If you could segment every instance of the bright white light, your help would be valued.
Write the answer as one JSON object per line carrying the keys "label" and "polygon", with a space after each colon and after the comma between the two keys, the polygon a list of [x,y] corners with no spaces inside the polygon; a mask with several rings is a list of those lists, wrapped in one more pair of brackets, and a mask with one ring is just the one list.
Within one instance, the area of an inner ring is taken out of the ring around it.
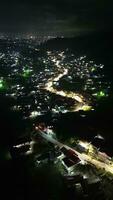
{"label": "bright white light", "polygon": [[41,115],[41,112],[35,111],[33,111],[32,113],[31,111],[30,118],[34,118],[38,116],[39,115]]}

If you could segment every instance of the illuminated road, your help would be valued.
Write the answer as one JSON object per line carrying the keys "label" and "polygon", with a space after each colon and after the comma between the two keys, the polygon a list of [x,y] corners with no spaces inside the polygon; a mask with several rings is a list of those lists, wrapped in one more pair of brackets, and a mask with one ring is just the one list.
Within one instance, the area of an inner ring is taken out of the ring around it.
{"label": "illuminated road", "polygon": [[60,142],[53,138],[51,138],[53,137],[47,134],[43,131],[39,130],[38,134],[45,139],[50,142],[54,144],[55,145],[59,146],[60,148],[64,146],[64,144],[60,143]]}
{"label": "illuminated road", "polygon": [[[64,91],[62,90],[58,91],[60,90],[55,89],[53,85],[54,85],[54,82],[58,82],[62,77],[68,74],[68,69],[63,69],[63,72],[62,72],[58,75],[55,77],[51,79],[49,79],[49,80],[45,87],[46,90],[54,94],[59,95],[63,97],[70,98],[78,102],[79,103],[77,107],[77,105],[73,106],[73,111],[86,110],[90,110],[93,108],[87,104],[89,103],[86,103],[86,99],[83,99],[85,98],[81,95],[77,93]],[[61,69],[62,68],[59,64],[59,63],[58,61],[56,66]]]}
{"label": "illuminated road", "polygon": [[41,136],[48,141],[54,144],[55,145],[59,146],[59,148],[60,148],[64,147],[73,151],[77,154],[80,160],[83,161],[87,162],[92,165],[94,165],[97,169],[101,169],[106,171],[104,172],[108,172],[112,174],[113,174],[113,167],[109,164],[102,162],[93,158],[89,155],[82,153],[81,153],[70,147],[62,143],[61,143],[55,139],[48,135],[44,132],[40,130],[39,132],[40,136]]}

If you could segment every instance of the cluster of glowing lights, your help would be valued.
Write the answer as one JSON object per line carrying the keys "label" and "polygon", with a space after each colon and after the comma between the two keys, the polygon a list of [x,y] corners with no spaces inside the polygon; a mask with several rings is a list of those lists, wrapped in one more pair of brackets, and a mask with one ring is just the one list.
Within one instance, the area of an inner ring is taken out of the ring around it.
{"label": "cluster of glowing lights", "polygon": [[56,77],[52,79],[54,80],[51,80],[47,83],[45,88],[46,90],[52,92],[50,93],[55,93],[56,94],[64,97],[71,98],[81,103],[83,102],[82,97],[78,94],[76,94],[72,92],[61,91],[63,90],[59,91],[58,90],[53,88],[53,84],[55,81],[59,81],[60,79],[61,78],[67,74],[68,72],[68,71],[66,68],[63,73],[60,74]]}
{"label": "cluster of glowing lights", "polygon": [[26,78],[29,77],[29,76],[31,72],[32,71],[28,69],[24,69],[22,76]]}
{"label": "cluster of glowing lights", "polygon": [[5,81],[2,79],[0,79],[0,90],[4,90],[6,86]]}
{"label": "cluster of glowing lights", "polygon": [[62,77],[68,74],[68,70],[67,69],[63,69],[65,70],[54,78],[49,80],[45,87],[46,90],[57,95],[59,95],[63,97],[70,98],[80,103],[81,103],[81,107],[80,105],[79,108],[74,108],[74,111],[82,110],[85,111],[90,111],[92,108],[92,106],[90,106],[87,104],[86,104],[84,100],[85,100],[83,96],[77,93],[71,92],[71,91],[69,92],[61,90],[60,91],[56,89],[53,87],[54,83],[54,82],[58,82]]}
{"label": "cluster of glowing lights", "polygon": [[33,111],[32,113],[31,111],[30,118],[34,118],[40,115],[41,115],[41,113],[37,111]]}
{"label": "cluster of glowing lights", "polygon": [[89,149],[89,147],[91,144],[87,142],[79,141],[79,145],[85,148],[85,149]]}
{"label": "cluster of glowing lights", "polygon": [[[83,147],[87,150],[87,154],[81,154],[81,156],[80,156],[83,161],[88,162],[92,164],[98,169],[101,168],[99,169],[104,169],[105,171],[110,173],[113,174],[113,162],[109,160],[110,158],[109,156],[109,159],[107,155],[105,159],[105,155],[103,161],[97,160],[100,158],[98,157],[100,156],[96,155],[95,148],[93,145],[87,142],[79,141],[79,145],[81,145]],[[92,155],[95,155],[95,157],[92,157]],[[98,153],[100,153],[99,151]]]}
{"label": "cluster of glowing lights", "polygon": [[105,92],[101,91],[96,94],[100,97],[105,97],[106,96]]}
{"label": "cluster of glowing lights", "polygon": [[92,95],[95,96],[98,98],[102,98],[107,96],[107,95],[104,91],[100,91]]}
{"label": "cluster of glowing lights", "polygon": [[[108,172],[112,174],[113,174],[113,162],[107,162],[109,163],[105,162],[108,160],[107,157],[105,161],[103,160],[98,160],[98,153],[96,156],[95,148],[92,144],[87,142],[81,141],[79,141],[79,145],[80,145],[86,149],[87,151],[87,153],[81,153],[70,147],[61,143],[57,140],[50,136],[42,130],[41,132],[40,130],[40,135],[45,139],[56,145],[58,145],[60,148],[64,146],[66,148],[71,150],[77,154],[79,158],[83,163],[84,164],[88,162],[88,163],[92,164],[98,169],[104,169],[106,173],[107,172]],[[38,126],[37,128],[36,126],[36,130],[39,130]],[[92,156],[93,154],[93,158]]]}

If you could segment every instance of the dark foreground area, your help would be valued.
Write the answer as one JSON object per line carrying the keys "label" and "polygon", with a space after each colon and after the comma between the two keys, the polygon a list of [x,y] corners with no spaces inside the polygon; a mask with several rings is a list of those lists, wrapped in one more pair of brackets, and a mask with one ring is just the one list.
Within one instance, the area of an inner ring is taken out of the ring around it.
{"label": "dark foreground area", "polygon": [[[33,198],[42,199],[52,200],[69,199],[78,199],[82,198],[77,194],[73,188],[68,188],[65,183],[61,175],[56,168],[52,164],[48,164],[41,167],[37,169],[34,163],[34,160],[32,156],[30,156],[15,158],[10,154],[10,150],[12,145],[16,144],[23,138],[29,139],[32,128],[33,122],[32,120],[23,120],[22,113],[20,112],[12,112],[10,109],[11,105],[13,105],[13,100],[5,97],[1,93],[0,100],[0,109],[1,129],[0,133],[1,157],[0,171],[1,183],[1,189],[3,196],[4,200],[8,195],[8,198],[21,200],[22,199],[29,199]],[[87,113],[85,118],[81,117],[85,113],[82,111],[75,113],[59,114],[54,120],[53,116],[48,112],[44,116],[37,118],[37,121],[41,121],[50,124],[54,125],[55,130],[58,138],[62,141],[64,141],[69,138],[75,136],[78,138],[93,142],[93,138],[98,134],[102,134],[105,139],[103,143],[96,141],[95,145],[103,151],[112,157],[113,155],[113,106],[112,104],[113,100],[113,96],[111,91],[109,98],[98,102],[95,111]],[[109,80],[112,84],[111,90],[112,92],[113,86],[112,78],[113,74],[113,59],[112,54],[113,42],[111,33],[107,34],[94,35],[89,37],[84,38],[62,39],[58,38],[47,42],[41,47],[49,50],[58,49],[62,50],[66,48],[70,48],[78,54],[87,54],[91,59],[95,59],[97,63],[103,63],[105,66],[105,72]],[[86,199],[100,199],[107,200],[107,197],[103,196],[101,192],[96,194],[97,186],[94,186],[89,195],[83,198]]]}

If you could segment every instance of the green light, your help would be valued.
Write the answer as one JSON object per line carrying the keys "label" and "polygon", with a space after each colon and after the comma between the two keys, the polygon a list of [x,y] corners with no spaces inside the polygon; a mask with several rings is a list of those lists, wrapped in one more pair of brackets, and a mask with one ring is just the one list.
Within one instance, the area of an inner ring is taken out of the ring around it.
{"label": "green light", "polygon": [[7,84],[5,80],[1,79],[0,80],[0,90],[8,89],[7,88]]}
{"label": "green light", "polygon": [[107,96],[105,92],[104,91],[100,91],[98,92],[94,95],[98,97],[97,98],[107,97],[105,96]]}
{"label": "green light", "polygon": [[3,85],[0,81],[0,89],[4,88],[3,87]]}
{"label": "green light", "polygon": [[24,69],[24,71],[22,75],[22,76],[26,78],[29,77],[31,71],[28,69]]}
{"label": "green light", "polygon": [[99,94],[100,97],[104,97],[105,95],[106,94],[102,91],[100,91]]}
{"label": "green light", "polygon": [[31,72],[29,71],[31,70],[27,69],[23,71],[25,72],[23,73],[29,74]]}
{"label": "green light", "polygon": [[0,89],[3,89],[4,87],[4,81],[2,80],[0,80]]}
{"label": "green light", "polygon": [[93,66],[91,69],[92,72],[96,70],[95,69]]}

